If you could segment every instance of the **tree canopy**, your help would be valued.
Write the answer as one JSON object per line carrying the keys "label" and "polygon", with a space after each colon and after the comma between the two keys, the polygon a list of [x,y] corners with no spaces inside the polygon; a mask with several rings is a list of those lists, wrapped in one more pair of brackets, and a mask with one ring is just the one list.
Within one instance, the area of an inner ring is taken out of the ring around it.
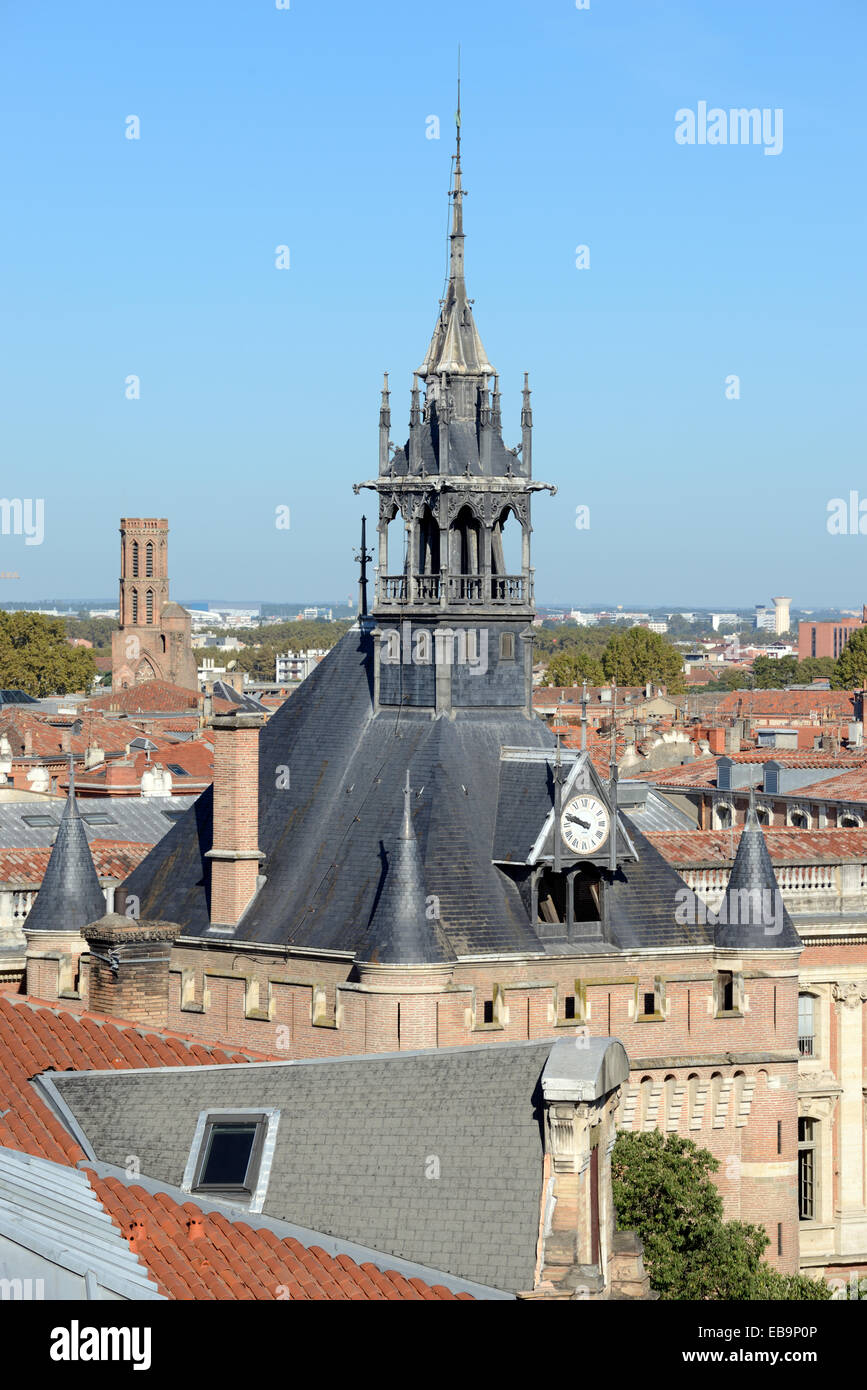
{"label": "tree canopy", "polygon": [[64,623],[33,612],[0,610],[0,688],[19,689],[37,698],[88,690],[94,681],[96,670],[92,650],[69,646]]}
{"label": "tree canopy", "polygon": [[836,662],[834,670],[833,683],[836,688],[850,690],[867,686],[867,628],[861,628],[853,632]]}
{"label": "tree canopy", "polygon": [[711,1153],[677,1134],[654,1131],[639,1133],[620,1132],[612,1153],[613,1194],[619,1229],[636,1230],[644,1244],[646,1265],[652,1285],[664,1300],[728,1300],[829,1299],[833,1292],[826,1282],[799,1275],[782,1275],[760,1259],[770,1241],[763,1227],[724,1218],[722,1198],[710,1175],[721,1166]]}
{"label": "tree canopy", "polygon": [[603,668],[607,679],[626,686],[637,686],[653,681],[665,684],[670,693],[681,693],[685,688],[682,657],[676,648],[660,634],[641,627],[633,627],[610,638],[602,657]]}

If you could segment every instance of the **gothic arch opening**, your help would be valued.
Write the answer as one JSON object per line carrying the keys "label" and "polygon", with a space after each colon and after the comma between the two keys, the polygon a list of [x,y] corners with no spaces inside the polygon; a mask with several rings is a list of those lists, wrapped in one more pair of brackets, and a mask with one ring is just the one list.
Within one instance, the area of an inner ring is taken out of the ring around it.
{"label": "gothic arch opening", "polygon": [[425,504],[416,522],[416,557],[419,575],[438,575],[440,571],[440,533],[439,526],[429,505]]}
{"label": "gothic arch opening", "polygon": [[470,507],[465,505],[458,512],[450,528],[450,558],[449,567],[451,575],[472,576],[480,574],[481,546],[481,526]]}
{"label": "gothic arch opening", "polygon": [[148,541],[146,546],[145,565],[145,577],[153,577],[154,573],[154,546],[152,541]]}
{"label": "gothic arch opening", "polygon": [[154,620],[154,594],[152,589],[148,589],[146,593],[146,624],[152,624]]}
{"label": "gothic arch opening", "polygon": [[494,522],[491,538],[491,551],[492,573],[496,575],[521,575],[523,567],[523,528],[512,506],[507,506],[501,512]]}
{"label": "gothic arch opening", "polygon": [[131,571],[132,577],[139,577],[139,549],[137,541],[133,541],[131,547]]}
{"label": "gothic arch opening", "polygon": [[131,592],[131,600],[132,624],[135,625],[138,623],[138,591],[134,588]]}

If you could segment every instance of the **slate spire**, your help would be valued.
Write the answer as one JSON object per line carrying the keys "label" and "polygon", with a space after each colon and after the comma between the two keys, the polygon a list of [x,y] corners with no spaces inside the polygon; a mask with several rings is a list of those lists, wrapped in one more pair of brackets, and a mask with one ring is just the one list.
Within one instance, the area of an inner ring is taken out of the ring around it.
{"label": "slate spire", "polygon": [[725,895],[716,915],[715,944],[719,948],[738,949],[776,949],[801,946],[801,942],[782,899],[761,826],[756,811],[754,794],[751,790],[748,810]]}
{"label": "slate spire", "polygon": [[80,816],[75,795],[73,760],[70,756],[68,796],[47,868],[34,904],[24,924],[26,931],[76,932],[85,925],[101,919],[106,913],[105,897],[99,883],[83,823]]}
{"label": "slate spire", "polygon": [[417,375],[426,379],[443,373],[486,377],[494,373],[474,322],[471,304],[466,291],[464,261],[463,198],[461,151],[460,78],[458,78],[458,108],[456,114],[456,149],[453,184],[449,194],[452,204],[448,285],[428,351]]}
{"label": "slate spire", "polygon": [[420,852],[412,826],[410,773],[407,768],[401,829],[390,850],[384,881],[363,943],[357,954],[357,959],[364,962],[397,965],[436,964],[456,959],[439,921],[437,900],[426,895]]}

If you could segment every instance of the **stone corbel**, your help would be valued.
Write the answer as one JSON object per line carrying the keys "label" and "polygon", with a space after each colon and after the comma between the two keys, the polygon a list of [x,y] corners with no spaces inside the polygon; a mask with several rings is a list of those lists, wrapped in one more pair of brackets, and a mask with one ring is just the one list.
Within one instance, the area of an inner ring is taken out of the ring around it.
{"label": "stone corbel", "polygon": [[549,1152],[551,1156],[554,1173],[581,1173],[589,1161],[590,1151],[587,1116],[580,1114],[576,1104],[565,1102],[548,1104],[546,1110]]}

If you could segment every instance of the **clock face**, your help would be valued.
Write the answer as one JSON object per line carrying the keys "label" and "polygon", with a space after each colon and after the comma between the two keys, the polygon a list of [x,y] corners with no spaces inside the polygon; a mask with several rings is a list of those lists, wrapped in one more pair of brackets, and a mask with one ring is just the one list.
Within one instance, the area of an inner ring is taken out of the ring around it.
{"label": "clock face", "polygon": [[595,795],[582,793],[571,798],[562,811],[560,825],[562,837],[569,849],[577,855],[592,855],[598,852],[608,837],[610,826],[609,812],[603,802]]}

